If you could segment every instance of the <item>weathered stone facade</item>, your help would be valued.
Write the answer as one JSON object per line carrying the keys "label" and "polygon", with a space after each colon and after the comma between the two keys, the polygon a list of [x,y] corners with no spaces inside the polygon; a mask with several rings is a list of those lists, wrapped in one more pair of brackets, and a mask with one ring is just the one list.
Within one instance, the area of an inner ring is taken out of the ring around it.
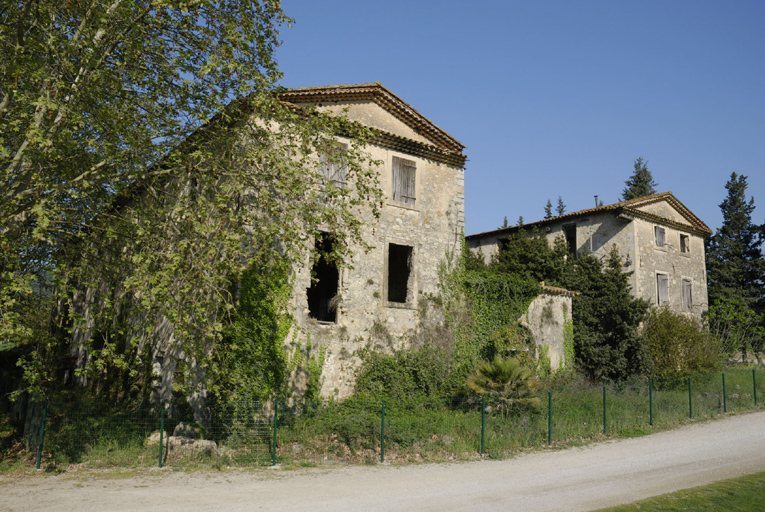
{"label": "weathered stone facade", "polygon": [[[390,343],[406,343],[407,335],[417,329],[423,297],[437,292],[439,263],[450,253],[457,253],[460,249],[464,226],[464,161],[463,146],[379,84],[368,84],[291,90],[281,98],[301,106],[314,105],[323,111],[344,112],[347,117],[376,129],[378,134],[367,149],[371,158],[382,162],[378,169],[381,186],[386,197],[378,220],[369,211],[361,217],[368,225],[364,240],[374,247],[370,251],[356,246],[350,268],[340,268],[336,275],[331,268],[316,268],[320,283],[311,285],[312,254],[307,254],[304,266],[296,269],[293,300],[296,327],[294,338],[302,344],[310,342],[315,355],[321,352],[323,356],[322,396],[345,397],[353,390],[355,371],[359,366],[358,350],[367,347],[385,350],[397,349]],[[400,195],[402,165],[408,174],[410,188]],[[330,298],[334,309],[328,312],[318,304]],[[329,282],[328,288],[322,288],[322,278]]]}
{"label": "weathered stone facade", "polygon": [[[713,232],[669,192],[644,197],[571,213],[524,225],[527,230],[537,229],[546,236],[551,245],[558,236],[566,239],[573,254],[583,253],[592,254],[604,261],[612,247],[616,245],[623,262],[623,271],[631,272],[630,283],[634,296],[646,299],[651,305],[666,305],[676,311],[700,317],[708,307],[704,239]],[[487,260],[497,253],[502,241],[519,228],[513,227],[467,236],[469,249],[481,252]]]}
{"label": "weathered stone facade", "polygon": [[521,325],[527,327],[531,333],[535,345],[538,359],[544,353],[549,360],[551,370],[556,371],[569,365],[573,364],[573,333],[572,298],[576,293],[560,288],[543,285],[541,294],[535,298],[529,306],[527,313],[520,320]]}

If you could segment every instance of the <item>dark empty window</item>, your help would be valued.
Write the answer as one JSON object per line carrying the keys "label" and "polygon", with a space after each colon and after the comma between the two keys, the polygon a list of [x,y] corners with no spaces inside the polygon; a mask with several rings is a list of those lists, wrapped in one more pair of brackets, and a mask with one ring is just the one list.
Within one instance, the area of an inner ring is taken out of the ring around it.
{"label": "dark empty window", "polygon": [[333,251],[333,240],[331,235],[324,233],[316,240],[315,249],[315,261],[311,271],[312,280],[311,285],[307,290],[307,300],[310,317],[319,321],[330,322],[336,322],[337,301],[339,282],[339,272],[334,262],[328,259],[328,255]]}
{"label": "dark empty window", "polygon": [[416,165],[414,161],[408,160],[393,156],[392,189],[392,200],[415,206]]}
{"label": "dark empty window", "polygon": [[387,300],[391,302],[404,304],[408,302],[411,276],[413,247],[394,244],[389,244],[388,259]]}
{"label": "dark empty window", "polygon": [[685,254],[690,252],[690,240],[688,235],[682,235],[681,233],[680,238],[680,251]]}
{"label": "dark empty window", "polygon": [[570,254],[576,256],[577,252],[576,229],[576,225],[566,225],[568,226],[563,226],[563,230],[566,241],[568,248]]}

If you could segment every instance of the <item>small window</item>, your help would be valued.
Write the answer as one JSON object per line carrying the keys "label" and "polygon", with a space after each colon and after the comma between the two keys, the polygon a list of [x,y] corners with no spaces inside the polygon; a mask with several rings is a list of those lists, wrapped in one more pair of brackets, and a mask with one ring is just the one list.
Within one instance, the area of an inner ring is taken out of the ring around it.
{"label": "small window", "polygon": [[415,205],[416,191],[415,193],[416,175],[416,165],[414,161],[408,160],[393,156],[393,162],[392,185],[392,196],[393,200],[413,206]]}
{"label": "small window", "polygon": [[682,280],[683,308],[686,310],[692,310],[693,306],[692,295],[692,282],[689,280]]}
{"label": "small window", "polygon": [[660,248],[664,248],[666,244],[665,237],[666,236],[664,227],[655,226],[655,242],[656,246]]}
{"label": "small window", "polygon": [[576,225],[567,225],[563,226],[563,230],[566,241],[568,248],[570,254],[576,256],[577,252],[576,227]]}
{"label": "small window", "polygon": [[311,284],[307,291],[307,300],[310,317],[322,322],[336,322],[339,282],[339,272],[335,263],[328,260],[327,255],[331,253],[333,248],[333,237],[327,233],[323,233],[315,242],[315,262],[311,271]]}
{"label": "small window", "polygon": [[662,306],[669,305],[669,297],[668,278],[668,274],[657,274],[657,305]]}
{"label": "small window", "polygon": [[345,188],[347,185],[346,175],[347,177],[347,167],[343,157],[348,145],[342,144],[327,149],[325,153],[321,155],[321,171],[325,184],[333,183],[337,188]]}
{"label": "small window", "polygon": [[685,235],[681,234],[680,237],[680,252],[684,254],[686,254],[690,253],[690,239],[688,235]]}
{"label": "small window", "polygon": [[409,302],[411,297],[411,278],[413,247],[394,244],[389,244],[388,257],[388,263],[387,296],[388,302],[395,303],[405,304]]}

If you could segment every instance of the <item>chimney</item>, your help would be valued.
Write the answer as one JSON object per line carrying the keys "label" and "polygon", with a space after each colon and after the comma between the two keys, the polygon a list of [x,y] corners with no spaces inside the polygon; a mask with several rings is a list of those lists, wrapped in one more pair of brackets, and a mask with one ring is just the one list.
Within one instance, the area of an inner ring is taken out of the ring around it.
{"label": "chimney", "polygon": [[595,207],[597,208],[599,206],[598,195],[596,195],[594,196],[595,200]]}

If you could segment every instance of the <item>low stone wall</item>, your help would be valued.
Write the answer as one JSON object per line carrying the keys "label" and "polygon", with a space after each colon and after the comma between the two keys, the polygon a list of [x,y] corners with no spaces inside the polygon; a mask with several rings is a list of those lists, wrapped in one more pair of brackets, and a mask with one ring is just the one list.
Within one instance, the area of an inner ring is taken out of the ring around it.
{"label": "low stone wall", "polygon": [[525,316],[520,319],[520,323],[530,331],[537,349],[537,355],[541,354],[546,350],[552,371],[562,369],[573,362],[566,360],[568,354],[572,354],[573,350],[572,307],[572,299],[577,293],[560,288],[546,286],[542,283],[542,293],[533,300]]}

